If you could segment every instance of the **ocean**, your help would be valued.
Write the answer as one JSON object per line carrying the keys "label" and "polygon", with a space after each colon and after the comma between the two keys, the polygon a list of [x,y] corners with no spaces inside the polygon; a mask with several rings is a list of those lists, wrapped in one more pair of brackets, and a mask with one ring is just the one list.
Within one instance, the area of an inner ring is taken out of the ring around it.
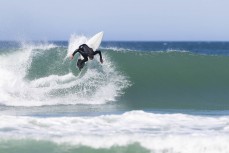
{"label": "ocean", "polygon": [[229,42],[166,42],[161,41],[155,42],[145,41],[103,41],[100,47],[105,63],[100,64],[98,54],[93,61],[88,61],[81,72],[76,67],[77,53],[73,61],[69,60],[69,55],[81,44],[87,41],[88,37],[72,35],[69,41],[50,41],[46,42],[40,41],[30,42],[0,41],[0,153],[132,153],[229,153]]}

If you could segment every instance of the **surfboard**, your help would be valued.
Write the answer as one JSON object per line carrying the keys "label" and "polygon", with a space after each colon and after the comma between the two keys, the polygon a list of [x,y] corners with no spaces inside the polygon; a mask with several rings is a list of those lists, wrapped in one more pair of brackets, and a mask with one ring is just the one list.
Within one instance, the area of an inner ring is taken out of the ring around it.
{"label": "surfboard", "polygon": [[[99,47],[102,41],[103,36],[104,32],[102,32],[104,31],[100,32],[91,37],[86,43],[88,46],[89,47],[93,49],[93,51],[96,51]],[[81,70],[84,66],[86,64],[81,65],[81,63],[80,63],[83,58],[82,56],[79,56],[77,63],[77,67]]]}
{"label": "surfboard", "polygon": [[99,47],[101,43],[103,36],[104,33],[102,32],[100,32],[96,34],[87,41],[86,43],[89,47],[93,49],[93,51],[97,50]]}

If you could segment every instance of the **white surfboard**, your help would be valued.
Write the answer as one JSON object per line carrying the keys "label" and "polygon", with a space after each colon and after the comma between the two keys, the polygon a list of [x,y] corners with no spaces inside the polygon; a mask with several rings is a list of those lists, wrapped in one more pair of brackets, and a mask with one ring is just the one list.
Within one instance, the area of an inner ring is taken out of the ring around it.
{"label": "white surfboard", "polygon": [[99,47],[101,43],[103,36],[103,32],[100,32],[98,33],[89,39],[86,43],[89,47],[93,49],[93,51],[97,50]]}

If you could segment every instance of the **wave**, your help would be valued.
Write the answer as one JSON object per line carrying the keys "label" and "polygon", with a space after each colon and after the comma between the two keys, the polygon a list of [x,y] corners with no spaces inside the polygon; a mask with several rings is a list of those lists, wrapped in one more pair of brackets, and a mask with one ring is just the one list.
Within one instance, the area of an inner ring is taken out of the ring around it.
{"label": "wave", "polygon": [[103,55],[106,62],[102,66],[97,58],[95,60],[87,62],[87,67],[81,72],[78,71],[75,64],[77,59],[71,62],[67,59],[69,52],[75,47],[74,45],[79,43],[85,41],[86,37],[81,37],[71,37],[68,48],[48,43],[44,43],[28,44],[24,43],[16,50],[7,50],[0,55],[0,69],[1,73],[0,80],[0,102],[2,105],[13,106],[36,106],[51,105],[86,104],[103,104],[115,100],[115,98],[122,94],[124,89],[129,86],[129,82],[126,77],[117,71],[111,59],[105,54]]}
{"label": "wave", "polygon": [[[71,35],[68,46],[61,46],[56,44],[50,43],[23,44],[20,48],[5,51],[0,53],[0,69],[2,73],[0,77],[0,104],[10,106],[32,106],[82,104],[107,104],[112,101],[116,101],[117,104],[129,109],[180,109],[225,110],[229,109],[228,99],[229,85],[228,79],[229,73],[227,65],[229,65],[229,56],[200,54],[193,53],[187,50],[163,50],[153,51],[143,50],[138,51],[139,48],[138,43],[133,51],[131,47],[131,43],[124,47],[104,45],[101,49],[103,53],[104,63],[100,64],[97,55],[94,61],[89,61],[83,71],[79,73],[75,65],[78,54],[73,61],[68,60],[69,56],[81,43],[84,43],[89,39],[84,36]],[[147,43],[149,47],[151,43]]]}
{"label": "wave", "polygon": [[1,121],[0,130],[1,139],[0,140],[0,144],[4,144],[4,148],[0,148],[1,149],[6,149],[8,145],[9,147],[18,143],[25,142],[19,146],[32,147],[27,145],[50,145],[62,149],[68,147],[71,149],[81,149],[85,148],[94,150],[105,149],[111,150],[136,148],[144,151],[145,152],[170,152],[168,153],[182,152],[186,153],[193,152],[201,153],[212,152],[221,153],[229,151],[228,142],[229,138],[228,135],[229,129],[228,125],[229,121],[229,116],[203,116],[180,114],[157,114],[140,111],[132,111],[117,115],[105,115],[88,117],[70,117],[44,118],[20,116],[0,116]]}
{"label": "wave", "polygon": [[116,63],[120,71],[125,72],[133,84],[131,87],[126,90],[125,96],[122,100],[124,101],[128,108],[135,109],[163,108],[170,109],[182,109],[186,108],[191,109],[229,109],[228,101],[229,99],[228,92],[229,94],[229,81],[228,83],[229,73],[228,67],[229,63],[229,57],[217,55],[218,56],[197,54],[189,52],[172,51],[166,52],[156,52],[118,51],[110,51],[109,53]]}

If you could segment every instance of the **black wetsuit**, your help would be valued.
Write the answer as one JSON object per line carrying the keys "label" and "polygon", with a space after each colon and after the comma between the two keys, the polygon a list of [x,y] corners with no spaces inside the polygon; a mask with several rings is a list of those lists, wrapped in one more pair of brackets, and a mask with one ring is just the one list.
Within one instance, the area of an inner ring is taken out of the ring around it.
{"label": "black wetsuit", "polygon": [[95,58],[94,57],[94,55],[98,54],[100,55],[100,59],[102,59],[102,55],[100,50],[93,51],[93,49],[89,47],[85,44],[81,44],[83,45],[80,45],[78,49],[76,49],[72,55],[74,56],[78,51],[84,58],[83,60],[79,59],[77,63],[77,67],[78,65],[79,69],[82,69],[85,63],[86,62],[88,61],[88,57],[91,59]]}

